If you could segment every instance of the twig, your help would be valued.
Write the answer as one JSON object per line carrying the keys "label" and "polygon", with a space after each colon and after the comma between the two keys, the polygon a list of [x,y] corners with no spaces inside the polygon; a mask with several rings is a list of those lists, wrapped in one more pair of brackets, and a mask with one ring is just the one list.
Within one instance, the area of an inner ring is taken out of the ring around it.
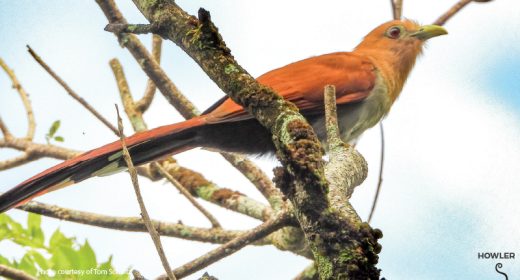
{"label": "twig", "polygon": [[143,34],[147,34],[157,32],[157,26],[155,26],[151,24],[134,24],[114,23],[110,23],[105,26],[104,30],[109,32],[116,33],[122,33]]}
{"label": "twig", "polygon": [[118,126],[123,155],[124,158],[129,171],[141,212],[141,215],[147,229],[153,241],[160,258],[163,266],[170,280],[175,280],[177,279],[173,273],[166,257],[158,234],[156,229],[153,225],[151,221],[145,206],[144,201],[141,194],[138,181],[137,173],[135,169],[129,152],[126,146],[125,141],[125,137],[123,131],[123,127],[122,120],[120,116],[118,106],[115,106],[117,113]]}
{"label": "twig", "polygon": [[147,129],[146,123],[143,120],[141,111],[137,110],[132,96],[122,67],[120,63],[117,59],[112,59],[109,63],[115,77],[117,83],[124,109],[126,114],[130,120],[134,130],[135,131],[139,132]]}
{"label": "twig", "polygon": [[[23,104],[26,111],[28,122],[28,129],[26,134],[26,138],[30,140],[34,138],[36,124],[32,107],[30,100],[26,91],[25,91],[15,75],[13,70],[9,68],[7,64],[0,58],[0,65],[8,75],[12,82],[12,87],[17,90],[21,99]],[[0,126],[4,125],[2,123]],[[4,132],[4,129],[1,130]]]}
{"label": "twig", "polygon": [[474,0],[459,0],[455,5],[451,7],[448,11],[439,17],[434,23],[434,24],[439,25],[443,25],[452,17],[468,4]]}
{"label": "twig", "polygon": [[[146,88],[143,97],[135,103],[138,110],[143,113],[148,109],[155,95],[156,91],[156,86],[154,82],[150,79],[148,79]],[[162,45],[162,38],[159,36],[154,34],[152,37],[152,55],[157,64],[160,64]]]}
{"label": "twig", "polygon": [[276,211],[280,210],[285,202],[282,194],[278,188],[276,188],[271,179],[249,159],[241,155],[234,154],[230,153],[221,153],[222,156],[229,162],[247,178],[260,192],[268,201],[272,208]]}
{"label": "twig", "polygon": [[393,19],[397,19],[395,20],[401,19],[402,15],[402,0],[390,0],[392,7]]}
{"label": "twig", "polygon": [[140,272],[134,269],[133,271],[132,269],[132,275],[134,276],[134,280],[146,280],[146,278],[142,276]]}
{"label": "twig", "polygon": [[[187,276],[201,269],[210,265],[215,262],[236,252],[247,245],[270,234],[284,226],[290,218],[290,214],[285,211],[281,211],[278,215],[250,231],[221,246],[186,264],[175,269],[174,273],[180,278]],[[166,279],[164,274],[157,278],[162,280]]]}
{"label": "twig", "polygon": [[90,112],[107,127],[118,136],[118,131],[116,127],[115,127],[98,112],[85,100],[70,88],[47,64],[32,50],[30,46],[27,46],[29,52],[34,59],[54,78],[66,91],[69,95],[77,101]]}
{"label": "twig", "polygon": [[4,137],[4,138],[8,139],[12,138],[12,135],[8,128],[3,121],[1,117],[0,118],[0,130],[2,133]]}
{"label": "twig", "polygon": [[381,146],[380,166],[379,167],[378,183],[370,212],[367,222],[370,223],[372,219],[378,200],[382,185],[383,179],[384,162],[385,148],[385,141],[383,124],[381,121],[379,125],[380,126]]}
{"label": "twig", "polygon": [[36,280],[38,279],[30,275],[23,271],[0,264],[0,276],[3,276],[10,279],[17,280]]}
{"label": "twig", "polygon": [[25,152],[21,155],[13,158],[2,161],[0,161],[0,171],[6,170],[12,168],[20,166],[34,160],[38,158],[31,154],[30,151],[26,151],[28,152]]}
{"label": "twig", "polygon": [[[141,217],[119,217],[103,215],[84,211],[75,210],[57,206],[31,201],[24,205],[17,207],[17,209],[49,217],[67,221],[109,229],[133,232],[148,232]],[[216,229],[210,229],[193,227],[177,223],[169,223],[156,220],[151,221],[161,236],[166,236],[201,242],[221,244],[228,242],[244,233],[243,231]],[[264,245],[271,244],[270,239],[258,240],[254,245]]]}
{"label": "twig", "polygon": [[179,183],[173,176],[169,174],[167,170],[161,165],[155,162],[151,164],[160,171],[162,176],[164,176],[171,183],[189,200],[191,204],[201,212],[211,223],[212,227],[217,228],[221,228],[220,224],[215,217],[200,204],[199,204],[186,188]]}

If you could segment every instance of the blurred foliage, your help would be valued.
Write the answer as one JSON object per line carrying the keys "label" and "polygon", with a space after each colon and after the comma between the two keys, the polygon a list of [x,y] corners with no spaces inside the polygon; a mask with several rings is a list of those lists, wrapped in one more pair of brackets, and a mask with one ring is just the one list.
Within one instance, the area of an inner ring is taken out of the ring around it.
{"label": "blurred foliage", "polygon": [[45,235],[41,228],[41,216],[33,213],[29,213],[26,228],[5,214],[0,214],[0,243],[8,240],[22,247],[25,252],[24,256],[19,260],[10,260],[0,254],[0,263],[26,272],[40,279],[94,279],[98,280],[105,279],[109,280],[116,279],[129,279],[128,271],[121,274],[117,274],[111,263],[112,257],[110,256],[108,260],[102,263],[98,263],[94,252],[87,240],[82,244],[76,241],[74,237],[66,237],[58,228],[54,232],[46,245],[45,242]]}

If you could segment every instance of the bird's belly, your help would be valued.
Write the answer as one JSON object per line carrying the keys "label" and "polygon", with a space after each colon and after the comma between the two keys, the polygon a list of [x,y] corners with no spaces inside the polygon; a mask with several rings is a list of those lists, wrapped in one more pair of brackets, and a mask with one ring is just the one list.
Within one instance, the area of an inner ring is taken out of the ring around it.
{"label": "bird's belly", "polygon": [[[346,142],[351,142],[357,138],[366,130],[377,124],[388,112],[391,105],[391,101],[387,94],[387,88],[381,85],[375,87],[367,98],[360,102],[352,104],[339,105],[337,109],[339,126],[342,140]],[[323,141],[326,139],[326,133],[324,119],[325,118],[321,117],[312,121],[312,125],[319,138]]]}

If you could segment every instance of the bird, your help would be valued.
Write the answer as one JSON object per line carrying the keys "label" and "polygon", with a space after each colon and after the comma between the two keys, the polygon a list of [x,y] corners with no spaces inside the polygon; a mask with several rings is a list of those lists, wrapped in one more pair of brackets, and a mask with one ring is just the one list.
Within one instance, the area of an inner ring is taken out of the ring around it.
{"label": "bird", "polygon": [[[256,78],[259,83],[272,89],[285,99],[294,103],[313,128],[319,139],[324,142],[326,138],[324,119],[323,91],[326,85],[334,85],[336,89],[337,112],[342,141],[349,142],[356,138],[369,128],[374,126],[387,114],[402,90],[406,80],[427,40],[448,33],[443,27],[435,25],[420,25],[416,22],[408,19],[387,21],[369,32],[351,52],[336,52],[307,58],[270,71]],[[221,151],[257,155],[273,153],[275,149],[269,132],[250,114],[228,97],[224,97],[198,116],[185,121],[159,127],[129,136],[125,141],[135,166],[139,165],[199,147]],[[91,177],[108,175],[126,169],[126,164],[122,156],[122,144],[118,140],[65,161],[26,180],[4,193],[0,197],[0,213],[23,204],[40,195],[81,181]]]}

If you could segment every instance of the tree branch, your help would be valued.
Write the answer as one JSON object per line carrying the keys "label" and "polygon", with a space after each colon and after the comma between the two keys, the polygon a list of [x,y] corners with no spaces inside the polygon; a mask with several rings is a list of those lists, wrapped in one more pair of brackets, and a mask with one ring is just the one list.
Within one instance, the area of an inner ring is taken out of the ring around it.
{"label": "tree branch", "polygon": [[164,176],[170,183],[176,187],[178,191],[182,193],[194,207],[200,211],[211,223],[212,227],[217,228],[222,227],[215,217],[200,204],[199,204],[187,189],[183,186],[172,176],[168,172],[165,168],[155,162],[151,164],[160,171],[162,176]]}
{"label": "tree branch", "polygon": [[[62,207],[31,201],[24,205],[17,207],[17,209],[49,217],[67,221],[109,229],[134,232],[148,232],[141,217],[117,217],[70,209]],[[201,242],[221,244],[229,241],[241,235],[244,231],[240,231],[217,229],[210,229],[193,227],[177,223],[169,223],[152,219],[152,223],[161,236],[166,236]],[[265,239],[259,241],[254,245],[267,245],[271,243],[269,239]]]}
{"label": "tree branch", "polygon": [[173,280],[177,279],[173,273],[171,269],[163,248],[161,243],[159,234],[152,223],[148,213],[143,199],[141,194],[136,170],[135,169],[129,152],[126,146],[125,139],[126,138],[123,131],[123,126],[122,122],[117,105],[116,106],[118,125],[118,130],[122,147],[123,156],[127,166],[131,179],[137,199],[141,211],[141,215],[145,225],[152,239],[157,251],[160,258],[162,264],[168,276],[168,279]]}
{"label": "tree branch", "polygon": [[84,99],[75,92],[46,64],[34,51],[30,46],[27,45],[28,51],[31,55],[46,71],[52,77],[60,84],[71,97],[77,101],[113,132],[118,136],[118,130]]}
{"label": "tree branch", "polygon": [[[174,274],[181,278],[185,277],[211,264],[236,252],[247,245],[257,240],[261,239],[284,226],[290,220],[290,214],[286,211],[282,211],[275,217],[271,219],[250,231],[211,251],[204,255],[174,270]],[[156,279],[166,279],[164,274]]]}
{"label": "tree branch", "polygon": [[401,0],[390,0],[392,7],[393,19],[397,20],[402,18],[402,5],[403,1]]}
{"label": "tree branch", "polygon": [[[143,113],[148,109],[155,95],[156,90],[156,86],[154,82],[150,79],[148,79],[147,84],[144,95],[140,100],[136,102],[137,109]],[[154,34],[152,37],[152,55],[154,60],[160,65],[161,52],[162,48],[162,40],[160,36]]]}
{"label": "tree branch", "polygon": [[[17,90],[21,99],[23,104],[26,111],[28,123],[28,127],[26,135],[26,139],[31,140],[34,138],[36,124],[34,115],[31,103],[27,93],[22,86],[15,75],[13,70],[9,68],[7,64],[0,58],[0,65],[7,74],[12,82],[12,87]],[[9,135],[8,131],[5,127],[5,125],[0,119],[0,128],[4,134],[7,138]]]}
{"label": "tree branch", "polygon": [[20,270],[0,264],[0,276],[3,276],[10,279],[17,280],[36,280],[38,279]]}

